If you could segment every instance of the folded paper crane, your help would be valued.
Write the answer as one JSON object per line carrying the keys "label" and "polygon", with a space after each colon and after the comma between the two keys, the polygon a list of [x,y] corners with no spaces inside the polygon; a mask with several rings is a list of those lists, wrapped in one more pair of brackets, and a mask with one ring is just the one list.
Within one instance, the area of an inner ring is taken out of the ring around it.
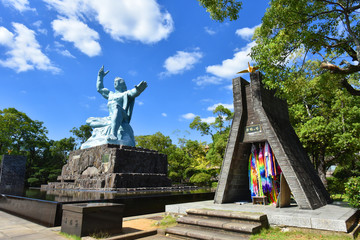
{"label": "folded paper crane", "polygon": [[254,67],[250,66],[250,64],[248,61],[248,69],[244,70],[241,71],[236,74],[245,73],[253,73],[260,68],[258,67]]}

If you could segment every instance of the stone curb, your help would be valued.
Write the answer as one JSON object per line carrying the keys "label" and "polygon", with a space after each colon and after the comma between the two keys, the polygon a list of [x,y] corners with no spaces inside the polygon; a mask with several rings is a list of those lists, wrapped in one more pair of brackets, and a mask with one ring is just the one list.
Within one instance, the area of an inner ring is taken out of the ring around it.
{"label": "stone curb", "polygon": [[103,239],[106,240],[130,240],[137,239],[145,237],[152,236],[157,234],[157,229],[153,229],[153,230],[140,231],[138,232],[132,233],[116,236],[114,236],[109,238]]}

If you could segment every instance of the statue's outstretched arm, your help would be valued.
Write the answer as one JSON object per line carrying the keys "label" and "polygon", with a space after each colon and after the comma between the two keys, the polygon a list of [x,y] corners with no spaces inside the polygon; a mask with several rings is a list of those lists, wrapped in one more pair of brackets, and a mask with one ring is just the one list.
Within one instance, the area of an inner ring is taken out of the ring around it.
{"label": "statue's outstretched arm", "polygon": [[104,98],[108,99],[110,91],[106,88],[104,88],[103,79],[109,72],[109,71],[104,72],[104,66],[102,66],[98,73],[97,82],[97,90]]}
{"label": "statue's outstretched arm", "polygon": [[148,86],[146,81],[142,81],[137,85],[133,88],[134,89],[129,90],[129,95],[134,98],[135,98],[141,94],[147,87]]}

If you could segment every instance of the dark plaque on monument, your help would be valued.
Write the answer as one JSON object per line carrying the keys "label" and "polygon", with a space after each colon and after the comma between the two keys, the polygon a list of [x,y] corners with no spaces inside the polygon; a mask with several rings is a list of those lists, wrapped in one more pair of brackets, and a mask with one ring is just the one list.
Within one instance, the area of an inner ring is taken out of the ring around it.
{"label": "dark plaque on monument", "polygon": [[17,155],[3,155],[3,157],[0,168],[0,193],[4,194],[8,194],[15,195],[22,194],[24,189],[24,185],[26,166],[26,157]]}
{"label": "dark plaque on monument", "polygon": [[[234,106],[234,116],[223,162],[219,181],[215,196],[214,203],[222,203],[242,201],[248,201],[254,196],[252,186],[248,186],[254,182],[249,181],[249,166],[252,162],[250,162],[253,151],[253,146],[268,146],[274,156],[274,169],[277,170],[281,168],[284,184],[288,184],[295,200],[299,207],[305,209],[315,209],[323,206],[331,202],[329,195],[317,174],[307,154],[290,123],[288,114],[288,110],[286,102],[276,97],[273,91],[264,88],[261,81],[261,74],[257,72],[250,73],[251,83],[239,77],[233,80]],[[258,194],[261,196],[268,196],[270,200],[271,194]],[[258,178],[253,181],[261,181],[260,172]],[[258,187],[267,188],[266,184]],[[266,158],[260,155],[256,158]],[[266,189],[261,189],[264,193]]]}

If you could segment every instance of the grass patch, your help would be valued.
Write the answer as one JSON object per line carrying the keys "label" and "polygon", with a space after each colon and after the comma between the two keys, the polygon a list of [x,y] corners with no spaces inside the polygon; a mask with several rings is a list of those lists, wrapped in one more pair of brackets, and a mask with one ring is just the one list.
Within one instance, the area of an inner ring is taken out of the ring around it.
{"label": "grass patch", "polygon": [[[282,229],[277,227],[273,228],[274,227],[271,227],[267,229],[263,229],[259,234],[253,235],[250,238],[250,240],[258,240],[262,239],[271,240],[295,240],[293,239],[300,240],[319,240],[317,239],[324,240],[350,240],[354,239],[350,237],[345,234],[331,232],[317,231],[312,230],[312,231],[293,229],[290,229],[286,228]],[[283,230],[288,229],[285,231]]]}
{"label": "grass patch", "polygon": [[331,196],[330,196],[333,201],[347,201],[347,199],[345,199],[345,195],[343,194],[331,194]]}
{"label": "grass patch", "polygon": [[159,226],[162,228],[165,228],[172,227],[176,225],[177,225],[177,216],[169,215],[165,215],[162,220],[158,221],[152,225]]}
{"label": "grass patch", "polygon": [[[108,237],[112,236],[108,233],[106,232],[97,232],[99,233],[94,233],[89,236],[96,239],[110,238]],[[60,232],[60,236],[61,235],[69,239],[74,240],[81,240],[81,237],[75,235],[71,235],[63,232]]]}
{"label": "grass patch", "polygon": [[81,237],[75,235],[71,235],[64,232],[59,232],[59,234],[69,239],[76,240],[81,240]]}

